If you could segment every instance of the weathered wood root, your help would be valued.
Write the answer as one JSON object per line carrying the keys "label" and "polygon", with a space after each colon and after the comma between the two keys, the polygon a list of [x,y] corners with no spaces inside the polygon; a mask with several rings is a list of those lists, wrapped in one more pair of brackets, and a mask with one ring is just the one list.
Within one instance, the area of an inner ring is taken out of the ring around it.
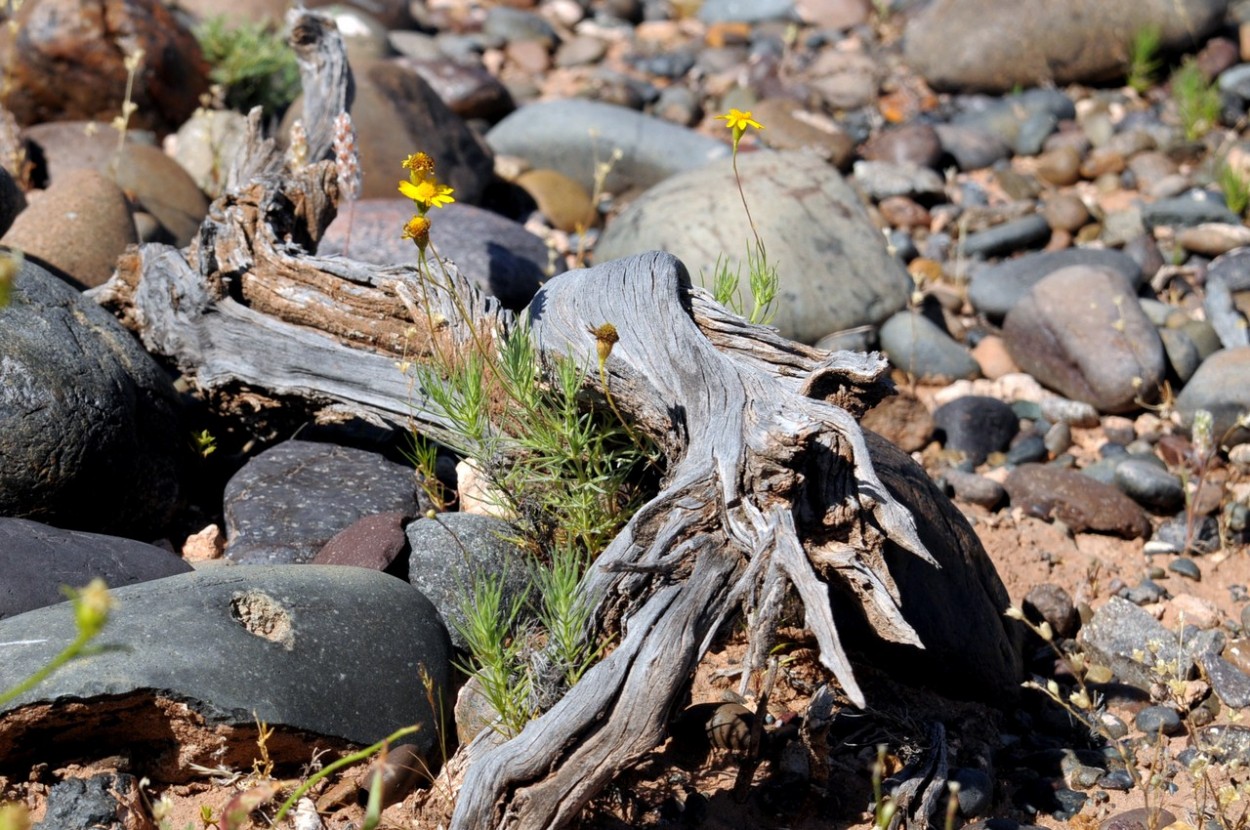
{"label": "weathered wood root", "polygon": [[[780,381],[762,351],[744,342],[739,349],[717,350],[690,315],[692,289],[682,263],[667,254],[653,253],[562,276],[548,283],[530,307],[532,335],[544,355],[573,355],[583,366],[595,366],[595,338],[587,329],[612,322],[620,336],[607,361],[609,392],[619,407],[662,444],[670,465],[664,490],[636,514],[600,558],[585,583],[600,625],[624,629],[621,645],[548,712],[513,740],[477,758],[466,775],[452,827],[548,828],[565,825],[620,770],[656,745],[690,675],[722,623],[739,610],[752,616],[750,670],[770,648],[784,593],[796,588],[825,664],[854,703],[865,704],[831,614],[826,577],[845,579],[877,633],[892,641],[924,647],[899,610],[899,595],[881,555],[886,537],[930,563],[909,514],[878,481],[857,423],[845,409],[801,393],[814,387],[811,377]],[[836,361],[810,368],[828,388],[869,384],[884,367],[850,355],[844,384],[835,383]],[[587,387],[595,387],[595,373],[587,372]]]}

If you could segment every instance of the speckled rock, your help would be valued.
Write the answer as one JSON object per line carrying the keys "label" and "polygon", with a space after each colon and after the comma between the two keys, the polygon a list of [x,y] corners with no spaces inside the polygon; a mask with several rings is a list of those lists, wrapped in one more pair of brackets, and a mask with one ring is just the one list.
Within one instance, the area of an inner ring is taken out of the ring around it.
{"label": "speckled rock", "polygon": [[[1118,272],[1098,267],[1074,266],[1051,273],[1035,284],[1007,315],[1002,332],[1013,359],[1029,374],[1067,397],[1091,403],[1104,412],[1114,413],[1132,410],[1143,397],[1154,394],[1165,374],[1164,346],[1137,301],[1134,286]],[[1073,303],[1074,296],[1087,300]]]}
{"label": "speckled rock", "polygon": [[407,579],[433,602],[449,631],[452,643],[459,649],[467,650],[468,644],[461,632],[467,623],[466,610],[476,591],[497,581],[503,586],[502,604],[505,608],[524,597],[531,584],[528,558],[524,551],[509,540],[517,534],[515,527],[501,519],[466,513],[443,513],[435,519],[421,518],[407,526],[407,537],[412,550]]}
{"label": "speckled rock", "polygon": [[123,192],[113,181],[94,171],[85,171],[72,179],[60,179],[46,190],[21,213],[0,242],[24,251],[26,255],[63,273],[79,288],[95,287],[108,280],[114,270],[117,258],[127,245],[136,243],[138,239],[129,204]]}
{"label": "speckled rock", "polygon": [[1004,482],[1013,507],[1021,507],[1027,514],[1061,521],[1075,532],[1089,531],[1113,534],[1127,538],[1143,538],[1149,535],[1151,528],[1149,520],[1140,506],[1113,486],[1101,482],[1074,470],[1035,464],[1024,464],[1012,471]]}
{"label": "speckled rock", "polygon": [[335,535],[322,547],[310,563],[316,565],[339,565],[368,568],[405,578],[408,570],[408,547],[404,529],[405,523],[412,518],[412,514],[404,511],[391,511],[363,517]]}
{"label": "speckled rock", "polygon": [[[738,166],[743,179],[752,182],[746,198],[767,209],[754,211],[756,225],[781,279],[775,324],[785,336],[809,343],[832,331],[880,323],[905,305],[912,282],[899,262],[888,254],[880,234],[873,228],[857,196],[835,170],[815,155],[799,152],[774,153],[760,152],[739,157]],[[718,257],[728,258],[731,268],[738,268],[752,232],[741,203],[723,196],[736,190],[734,175],[728,158],[671,178],[646,192],[608,225],[595,251],[600,261],[655,249],[671,251],[685,263],[694,282],[709,281]],[[740,283],[748,296],[745,267],[741,269]]]}
{"label": "speckled rock", "polygon": [[266,564],[304,563],[310,561],[333,536],[368,514],[397,511],[413,515],[417,512],[416,483],[413,469],[364,450],[299,440],[287,440],[250,459],[228,482],[223,498],[227,538],[226,557],[237,563]]}

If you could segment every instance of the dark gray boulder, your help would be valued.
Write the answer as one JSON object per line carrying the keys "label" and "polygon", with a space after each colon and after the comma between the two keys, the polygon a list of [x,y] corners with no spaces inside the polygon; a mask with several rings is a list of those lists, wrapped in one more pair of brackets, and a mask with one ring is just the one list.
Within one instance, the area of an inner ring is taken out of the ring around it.
{"label": "dark gray boulder", "polygon": [[180,422],[177,398],[169,377],[113,317],[37,264],[26,261],[17,277],[10,304],[0,310],[0,515],[33,519],[63,527],[126,535],[158,536],[178,501],[180,465],[190,454],[190,433]]}
{"label": "dark gray boulder", "polygon": [[[0,708],[0,756],[13,763],[26,759],[47,761],[61,752],[81,753],[85,744],[102,757],[111,752],[144,753],[163,767],[153,773],[168,781],[190,773],[188,764],[248,766],[256,745],[231,739],[231,728],[246,727],[258,718],[281,732],[295,730],[367,745],[408,724],[421,727],[410,739],[424,752],[437,745],[440,727],[421,678],[428,676],[432,698],[449,702],[449,647],[446,631],[430,601],[401,580],[367,569],[329,566],[212,568],[112,590],[116,605],[90,655],[72,660],[40,685]],[[0,642],[5,642],[5,659],[0,661],[0,688],[9,688],[42,666],[75,637],[74,616],[66,605],[39,609],[0,621]],[[279,738],[268,744],[281,760],[308,762],[304,741],[293,747]],[[304,754],[303,758],[281,758],[283,752]]]}
{"label": "dark gray boulder", "polygon": [[61,586],[82,587],[98,576],[114,588],[191,571],[192,567],[176,554],[163,548],[130,539],[77,531],[68,531],[24,519],[0,518],[0,619],[67,600]]}

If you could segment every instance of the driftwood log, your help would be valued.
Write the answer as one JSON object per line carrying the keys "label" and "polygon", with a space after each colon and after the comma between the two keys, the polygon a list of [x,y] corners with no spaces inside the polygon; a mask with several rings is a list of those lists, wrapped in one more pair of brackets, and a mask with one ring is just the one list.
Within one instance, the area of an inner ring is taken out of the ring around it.
{"label": "driftwood log", "polygon": [[[460,751],[464,777],[452,827],[565,827],[614,775],[659,744],[699,660],[725,622],[744,613],[751,624],[746,674],[764,664],[787,594],[797,593],[823,662],[853,705],[866,704],[849,652],[869,663],[987,699],[1013,691],[1021,669],[1013,632],[1001,618],[1007,595],[967,524],[908,457],[858,426],[857,415],[889,391],[877,355],[826,353],[785,340],[726,311],[691,283],[683,265],[668,253],[650,253],[559,276],[546,284],[529,306],[530,336],[544,359],[571,355],[584,367],[587,400],[603,399],[593,329],[610,322],[620,335],[606,363],[608,389],[621,413],[662,447],[666,472],[661,491],[636,513],[587,575],[584,588],[595,603],[597,632],[613,635],[617,646],[551,709],[505,744],[481,739]],[[185,251],[154,244],[132,249],[95,297],[133,329],[150,351],[166,356],[206,392],[245,386],[276,396],[300,396],[371,420],[439,434],[448,424],[403,369],[404,361],[421,360],[434,340],[462,346],[509,332],[517,320],[460,276],[453,263],[423,275],[414,267],[383,268],[312,253],[336,209],[336,169],[329,160],[294,168],[261,133],[259,113],[252,113],[247,144],[195,241]],[[318,93],[344,102],[342,70],[305,74],[306,111],[323,113],[307,125],[310,147],[324,147],[334,106],[317,108]],[[294,43],[305,63],[335,65],[337,34],[311,14],[296,19]]]}

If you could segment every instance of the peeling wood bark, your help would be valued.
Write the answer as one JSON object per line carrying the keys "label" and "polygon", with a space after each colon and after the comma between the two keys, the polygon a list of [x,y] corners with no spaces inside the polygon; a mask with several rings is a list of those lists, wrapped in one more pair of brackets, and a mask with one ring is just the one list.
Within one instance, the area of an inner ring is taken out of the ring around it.
{"label": "peeling wood bark", "polygon": [[[916,653],[943,638],[935,628],[962,614],[981,630],[958,632],[970,642],[969,672],[981,672],[990,694],[1015,682],[1020,663],[1010,631],[996,617],[1005,593],[972,535],[934,491],[899,484],[923,473],[861,431],[856,417],[889,391],[879,356],[823,352],[785,340],[724,310],[691,283],[683,265],[669,254],[656,252],[558,276],[541,290],[528,310],[531,335],[543,360],[572,355],[583,368],[587,397],[604,399],[592,328],[612,322],[620,336],[605,364],[608,388],[618,410],[662,447],[668,470],[660,493],[636,513],[588,574],[583,587],[594,603],[596,630],[619,644],[549,711],[503,745],[481,738],[459,753],[454,766],[465,771],[452,827],[547,828],[566,826],[616,773],[659,743],[694,669],[724,622],[741,613],[752,621],[745,679],[765,662],[787,592],[797,592],[824,663],[853,704],[864,705],[839,618],[846,610],[879,642]],[[371,419],[436,432],[448,426],[398,364],[423,358],[431,343],[471,347],[513,329],[515,318],[464,280],[452,265],[423,275],[414,267],[384,268],[310,253],[331,219],[338,196],[335,169],[328,161],[290,170],[260,130],[259,113],[252,113],[247,146],[193,244],[186,251],[146,244],[124,256],[113,279],[95,292],[154,352],[169,357],[205,391],[237,384],[336,405]],[[908,505],[927,511],[929,499],[937,516],[918,523]],[[878,475],[873,456],[888,460],[890,485]],[[299,25],[296,31],[337,38],[332,29]],[[324,128],[311,124],[310,143],[322,140]]]}

